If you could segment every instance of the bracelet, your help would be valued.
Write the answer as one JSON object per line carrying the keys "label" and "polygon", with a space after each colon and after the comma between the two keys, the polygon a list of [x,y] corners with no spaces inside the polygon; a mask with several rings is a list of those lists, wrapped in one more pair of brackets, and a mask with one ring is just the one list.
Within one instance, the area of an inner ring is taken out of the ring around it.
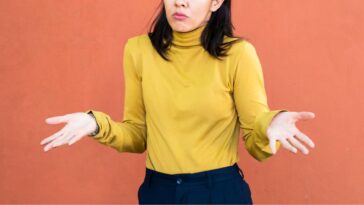
{"label": "bracelet", "polygon": [[98,134],[99,130],[99,126],[98,126],[96,118],[92,112],[90,111],[91,112],[87,113],[89,115],[95,120],[97,127],[95,131],[89,134],[91,136],[96,136]]}

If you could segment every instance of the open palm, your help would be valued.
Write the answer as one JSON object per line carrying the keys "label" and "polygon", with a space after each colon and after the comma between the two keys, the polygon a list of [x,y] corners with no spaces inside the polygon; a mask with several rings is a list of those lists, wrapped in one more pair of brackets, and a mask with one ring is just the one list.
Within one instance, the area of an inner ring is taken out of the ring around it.
{"label": "open palm", "polygon": [[306,143],[312,148],[316,147],[315,146],[312,140],[298,129],[295,124],[299,120],[307,120],[315,118],[315,114],[311,112],[281,112],[274,117],[269,126],[267,130],[267,134],[269,139],[269,145],[274,155],[276,152],[276,148],[275,144],[277,139],[284,147],[294,153],[297,153],[297,148],[305,154],[308,155],[309,151],[298,139]]}
{"label": "open palm", "polygon": [[67,123],[65,127],[60,130],[52,135],[42,140],[40,144],[42,145],[48,143],[44,148],[44,151],[47,151],[55,147],[68,143],[69,146],[74,143],[84,137],[88,135],[96,129],[97,125],[95,120],[90,116],[86,113],[82,112],[78,112],[76,113],[67,114],[62,116],[57,116],[51,117],[46,119],[46,123],[51,124]]}

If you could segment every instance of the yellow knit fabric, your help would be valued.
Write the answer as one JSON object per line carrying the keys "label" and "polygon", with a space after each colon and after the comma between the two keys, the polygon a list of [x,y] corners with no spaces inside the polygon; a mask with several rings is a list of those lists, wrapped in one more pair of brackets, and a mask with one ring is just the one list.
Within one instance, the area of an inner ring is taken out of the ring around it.
{"label": "yellow knit fabric", "polygon": [[[238,151],[238,143],[240,127],[243,131],[242,137],[246,149],[256,160],[263,161],[272,155],[266,131],[270,122],[276,114],[288,110],[270,110],[268,106],[263,76],[262,68],[254,46],[246,40],[234,44],[228,52],[229,56],[222,61],[215,59],[204,50],[200,43],[200,37],[205,25],[188,32],[179,32],[173,31],[173,43],[170,49],[169,57],[173,62],[168,62],[161,58],[155,50],[146,34],[135,36],[128,39],[124,49],[123,69],[125,84],[125,93],[123,121],[114,121],[105,113],[92,109],[87,110],[95,115],[100,131],[93,139],[120,152],[142,153],[146,151],[146,167],[166,174],[192,173],[230,166],[239,160]],[[277,151],[281,148],[278,140],[276,146]],[[224,42],[233,39],[225,36]]]}

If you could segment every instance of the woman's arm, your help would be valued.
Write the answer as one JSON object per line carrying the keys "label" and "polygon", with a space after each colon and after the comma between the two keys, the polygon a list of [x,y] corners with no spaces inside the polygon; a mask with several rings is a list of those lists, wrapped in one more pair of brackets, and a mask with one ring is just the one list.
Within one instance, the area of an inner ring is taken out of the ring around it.
{"label": "woman's arm", "polygon": [[[262,161],[273,155],[271,148],[269,146],[269,140],[267,136],[267,129],[271,121],[278,113],[288,111],[283,109],[277,110],[270,110],[267,101],[266,91],[265,91],[262,67],[254,46],[249,41],[244,41],[238,61],[234,76],[234,97],[236,108],[238,113],[240,126],[243,131],[243,138],[246,150],[257,160]],[[277,140],[276,146],[276,150],[280,149],[280,144]]]}
{"label": "woman's arm", "polygon": [[84,112],[88,113],[91,112],[94,116],[99,127],[99,131],[93,138],[99,142],[115,149],[120,152],[143,153],[146,149],[146,137],[147,135],[145,117],[145,109],[143,99],[141,81],[141,77],[135,54],[136,54],[138,48],[136,45],[136,39],[130,40],[129,38],[124,48],[123,68],[125,84],[124,118],[120,123],[111,119],[110,116],[103,112],[90,109]]}

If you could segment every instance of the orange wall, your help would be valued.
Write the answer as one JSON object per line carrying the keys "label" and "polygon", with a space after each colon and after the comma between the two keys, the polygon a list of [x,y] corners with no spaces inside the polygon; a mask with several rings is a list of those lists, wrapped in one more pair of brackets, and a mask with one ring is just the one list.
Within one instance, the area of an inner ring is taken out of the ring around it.
{"label": "orange wall", "polygon": [[[122,120],[124,94],[122,68],[123,46],[127,38],[146,32],[159,0],[140,0],[136,1],[116,0],[0,0],[0,107],[1,111],[0,126],[0,203],[137,203],[137,190],[143,180],[145,168],[145,154],[119,153],[88,138],[78,142],[70,147],[62,146],[45,153],[39,143],[43,139],[61,129],[65,124],[49,125],[44,122],[47,117],[85,110],[91,108],[106,112],[115,120]],[[316,115],[315,119],[297,124],[298,128],[312,138],[316,145],[307,157],[301,153],[295,154],[283,149],[274,157],[263,163],[254,160],[240,144],[240,165],[252,190],[253,202],[261,203],[364,203],[363,146],[364,141],[362,120],[364,100],[363,84],[364,66],[363,56],[364,44],[364,0],[307,0],[303,1],[281,0],[233,0],[233,19],[237,34],[249,38],[254,44],[262,62],[267,92],[271,109],[285,108],[291,111],[313,111]]]}

